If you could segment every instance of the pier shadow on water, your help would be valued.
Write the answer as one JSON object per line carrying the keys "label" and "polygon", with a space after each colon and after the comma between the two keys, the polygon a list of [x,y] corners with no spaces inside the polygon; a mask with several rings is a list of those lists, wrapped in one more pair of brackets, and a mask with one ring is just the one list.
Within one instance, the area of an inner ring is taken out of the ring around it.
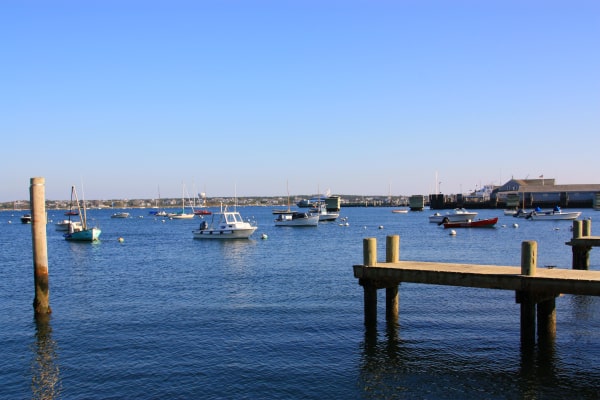
{"label": "pier shadow on water", "polygon": [[61,380],[57,354],[58,348],[56,341],[52,338],[51,315],[47,315],[39,315],[35,317],[35,325],[36,331],[35,336],[35,340],[32,344],[32,350],[31,371],[32,379],[31,381],[32,399],[41,399],[48,400],[61,398]]}
{"label": "pier shadow on water", "polygon": [[384,325],[365,325],[364,337],[359,368],[358,388],[365,398],[422,398],[435,399],[476,398],[562,398],[574,396],[583,399],[596,399],[597,393],[593,379],[586,381],[584,372],[581,380],[574,379],[573,375],[581,374],[576,371],[567,371],[557,353],[555,337],[542,335],[534,345],[516,344],[513,353],[504,349],[501,360],[494,359],[494,350],[481,345],[482,354],[465,354],[462,349],[454,349],[457,339],[440,342],[436,339],[429,343],[426,334],[423,341],[401,339],[401,328],[398,324],[386,322],[383,331],[377,331]]}

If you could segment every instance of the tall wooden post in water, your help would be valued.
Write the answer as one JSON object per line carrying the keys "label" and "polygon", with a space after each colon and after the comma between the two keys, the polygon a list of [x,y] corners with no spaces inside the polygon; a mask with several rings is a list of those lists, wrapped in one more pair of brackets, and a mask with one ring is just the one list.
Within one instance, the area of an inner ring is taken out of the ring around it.
{"label": "tall wooden post in water", "polygon": [[[372,325],[376,323],[377,317],[377,289],[382,288],[386,288],[386,319],[388,323],[394,323],[398,321],[399,309],[399,296],[398,283],[394,282],[386,283],[385,286],[381,286],[381,282],[374,281],[369,279],[362,279],[358,282],[363,286],[364,294],[364,308],[365,324]],[[363,265],[366,267],[377,265],[377,245],[376,238],[368,238],[363,240]],[[394,263],[399,261],[399,249],[400,237],[396,235],[386,237],[386,263]]]}
{"label": "tall wooden post in water", "polygon": [[[535,343],[536,304],[532,291],[522,291],[518,293],[518,299],[520,303],[521,311],[520,319],[521,341],[523,344],[530,345]],[[521,275],[532,276],[536,275],[537,261],[537,242],[533,241],[523,241],[521,248]]]}
{"label": "tall wooden post in water", "polygon": [[[364,310],[365,324],[372,325],[376,323],[377,317],[377,287],[371,280],[366,280],[361,282],[364,292]],[[363,264],[366,266],[374,266],[377,262],[377,249],[376,238],[367,238],[363,240]]]}
{"label": "tall wooden post in water", "polygon": [[[394,323],[398,321],[399,307],[399,288],[397,284],[393,284],[392,286],[386,288],[386,319],[388,323]],[[399,261],[399,247],[400,239],[399,235],[386,236],[386,263],[394,263]]]}
{"label": "tall wooden post in water", "polygon": [[47,219],[45,205],[45,179],[40,177],[30,179],[30,199],[32,218],[32,235],[34,274],[35,297],[33,303],[34,310],[36,315],[51,314],[51,309],[49,303],[49,285],[48,262],[46,227]]}
{"label": "tall wooden post in water", "polygon": [[[591,248],[593,248],[589,245],[572,245],[572,269],[588,270],[590,262],[589,260]],[[584,237],[591,236],[591,220],[574,220],[572,228],[573,233],[571,238],[576,239]]]}

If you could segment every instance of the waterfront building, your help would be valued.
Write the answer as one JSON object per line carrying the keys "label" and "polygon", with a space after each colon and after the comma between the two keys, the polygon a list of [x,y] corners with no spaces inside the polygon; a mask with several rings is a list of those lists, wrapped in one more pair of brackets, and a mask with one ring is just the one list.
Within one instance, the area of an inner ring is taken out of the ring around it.
{"label": "waterfront building", "polygon": [[579,207],[592,207],[597,193],[600,193],[600,184],[556,184],[555,179],[545,179],[541,177],[537,179],[512,179],[501,186],[494,190],[497,204],[503,204],[507,207],[523,207],[523,204],[529,208],[537,206],[544,207],[551,207],[555,206],[576,208]]}

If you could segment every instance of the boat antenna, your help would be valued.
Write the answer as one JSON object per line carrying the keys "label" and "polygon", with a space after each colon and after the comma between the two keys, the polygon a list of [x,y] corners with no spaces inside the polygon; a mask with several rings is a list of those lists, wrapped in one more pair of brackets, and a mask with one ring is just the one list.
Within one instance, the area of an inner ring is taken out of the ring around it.
{"label": "boat antenna", "polygon": [[234,183],[234,212],[237,211],[237,185],[238,184]]}

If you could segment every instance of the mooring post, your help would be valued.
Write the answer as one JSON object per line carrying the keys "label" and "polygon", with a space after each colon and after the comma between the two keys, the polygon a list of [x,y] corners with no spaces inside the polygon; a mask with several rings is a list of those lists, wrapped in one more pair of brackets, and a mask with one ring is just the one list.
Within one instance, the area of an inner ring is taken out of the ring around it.
{"label": "mooring post", "polygon": [[[532,291],[524,290],[519,293],[521,313],[520,318],[521,325],[520,329],[521,335],[521,344],[526,345],[535,344],[535,336],[536,306],[535,301]],[[535,276],[537,267],[537,241],[522,241],[521,266],[521,274],[528,276]]]}
{"label": "mooring post", "polygon": [[588,219],[582,221],[582,236],[591,236],[591,225],[592,221]]}
{"label": "mooring post", "polygon": [[[389,322],[397,322],[399,313],[399,291],[398,285],[394,285],[394,286],[386,288],[386,320]],[[399,262],[399,247],[400,239],[399,235],[386,236],[386,262],[391,263]]]}
{"label": "mooring post", "polygon": [[[589,270],[589,257],[591,249],[591,246],[572,245],[572,269],[583,270]],[[577,239],[586,236],[591,236],[591,220],[585,220],[583,221],[579,220],[574,220],[572,229],[573,233],[572,238]]]}
{"label": "mooring post", "polygon": [[572,238],[576,239],[581,237],[583,233],[582,230],[583,225],[582,222],[584,222],[579,220],[575,220],[573,221],[572,230]]}
{"label": "mooring post", "polygon": [[[362,284],[364,291],[364,319],[366,324],[375,324],[377,319],[377,288],[374,283],[369,280],[365,280]],[[377,247],[376,238],[367,238],[363,240],[363,265],[366,267],[375,265],[377,262]]]}
{"label": "mooring post", "polygon": [[48,262],[46,227],[47,221],[45,205],[45,179],[41,177],[37,177],[30,180],[30,200],[32,216],[32,237],[34,272],[34,277],[35,295],[33,303],[34,310],[36,315],[51,314],[51,309],[49,303],[49,285]]}
{"label": "mooring post", "polygon": [[556,335],[556,315],[555,296],[551,294],[548,299],[541,301],[537,304],[538,334],[540,342],[550,343],[554,342]]}

